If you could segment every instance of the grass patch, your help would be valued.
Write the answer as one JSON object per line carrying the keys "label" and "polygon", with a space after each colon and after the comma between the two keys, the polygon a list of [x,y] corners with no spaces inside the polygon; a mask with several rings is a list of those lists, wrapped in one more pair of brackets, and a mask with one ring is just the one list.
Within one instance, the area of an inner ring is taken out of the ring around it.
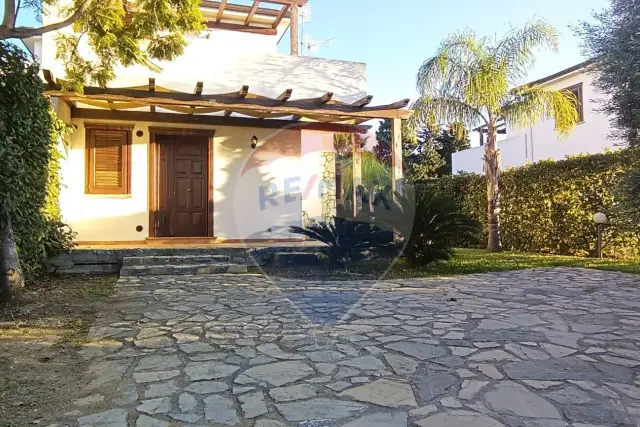
{"label": "grass patch", "polygon": [[77,352],[78,347],[86,342],[86,332],[93,323],[98,312],[106,306],[108,296],[113,294],[117,277],[55,276],[43,278],[27,285],[19,297],[11,304],[0,307],[0,365],[4,367],[0,371],[0,427],[24,426],[35,424],[48,425],[66,410],[65,406],[79,391],[80,380],[87,363]]}
{"label": "grass patch", "polygon": [[416,269],[410,268],[404,259],[400,259],[389,269],[392,260],[376,259],[354,263],[345,271],[328,271],[326,266],[315,267],[282,267],[268,266],[261,268],[264,273],[273,276],[308,278],[324,278],[340,280],[361,279],[384,279],[441,276],[494,272],[545,267],[578,267],[640,274],[640,259],[600,259],[515,252],[490,253],[484,250],[476,249],[457,249],[455,255],[452,260]]}

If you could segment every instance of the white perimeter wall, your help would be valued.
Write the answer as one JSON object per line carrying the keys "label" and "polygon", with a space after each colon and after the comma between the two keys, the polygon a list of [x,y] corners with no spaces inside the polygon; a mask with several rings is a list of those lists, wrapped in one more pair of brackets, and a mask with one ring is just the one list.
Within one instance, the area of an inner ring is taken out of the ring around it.
{"label": "white perimeter wall", "polygon": [[[327,214],[323,207],[323,196],[335,197],[335,182],[323,184],[322,179],[326,171],[324,156],[334,154],[332,133],[291,130],[280,131],[255,128],[191,126],[199,128],[215,129],[213,178],[214,188],[214,236],[223,239],[271,239],[300,237],[288,233],[288,225],[301,225],[303,210],[310,218],[321,219]],[[60,201],[64,221],[77,233],[76,241],[128,241],[143,240],[149,236],[148,179],[148,162],[149,126],[159,127],[159,123],[137,122],[132,132],[132,149],[131,196],[85,195],[85,131],[82,119],[72,119],[77,129],[68,139],[67,154],[61,168],[62,186]],[[254,134],[260,141],[256,150],[250,149],[250,140]],[[138,130],[144,131],[142,138],[135,135]],[[135,231],[138,224],[144,228],[142,232]]]}
{"label": "white perimeter wall", "polygon": [[[593,77],[583,72],[579,72],[549,83],[548,87],[556,90],[566,88],[583,82],[584,121],[576,126],[569,138],[561,139],[556,135],[554,121],[550,120],[538,124],[529,129],[517,131],[508,128],[506,138],[498,144],[501,151],[501,168],[506,169],[545,159],[561,160],[570,155],[600,153],[608,149],[616,149],[615,142],[607,139],[610,129],[609,119],[605,115],[595,111],[599,105],[597,99],[604,96],[595,92],[592,83]],[[482,173],[483,146],[470,149],[453,154],[453,172],[460,171]]]}

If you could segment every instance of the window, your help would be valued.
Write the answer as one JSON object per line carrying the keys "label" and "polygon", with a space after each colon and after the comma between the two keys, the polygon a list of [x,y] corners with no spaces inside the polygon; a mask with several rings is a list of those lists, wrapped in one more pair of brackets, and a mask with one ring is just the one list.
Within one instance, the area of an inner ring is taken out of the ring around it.
{"label": "window", "polygon": [[130,176],[131,172],[131,131],[134,126],[115,126],[85,123],[86,137],[86,184],[85,193],[90,194],[104,194],[127,195],[131,192]]}
{"label": "window", "polygon": [[579,117],[578,121],[579,123],[584,121],[583,102],[583,87],[582,83],[566,88],[566,90],[570,91],[576,97],[577,101],[576,107]]}

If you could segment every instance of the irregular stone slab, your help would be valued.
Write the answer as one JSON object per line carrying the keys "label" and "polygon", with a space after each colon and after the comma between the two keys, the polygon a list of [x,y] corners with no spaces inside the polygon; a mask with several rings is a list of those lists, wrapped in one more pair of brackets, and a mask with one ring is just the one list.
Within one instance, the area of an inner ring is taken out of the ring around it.
{"label": "irregular stone slab", "polygon": [[270,343],[258,345],[256,349],[260,352],[268,356],[276,359],[293,360],[299,360],[304,359],[304,356],[297,354],[284,352],[277,344]]}
{"label": "irregular stone slab", "polygon": [[534,314],[525,313],[511,316],[508,320],[509,323],[517,325],[523,327],[530,327],[540,325],[546,323],[546,322],[542,320],[539,316]]}
{"label": "irregular stone slab", "polygon": [[216,423],[230,425],[238,424],[240,421],[236,412],[233,401],[227,397],[216,395],[207,396],[203,401],[204,405],[205,419]]}
{"label": "irregular stone slab", "polygon": [[157,336],[153,337],[134,341],[134,343],[137,347],[146,348],[150,348],[155,349],[169,347],[173,344],[172,340],[166,336]]}
{"label": "irregular stone slab", "polygon": [[542,343],[541,345],[552,357],[557,358],[562,358],[574,354],[577,350],[570,348],[548,343]]}
{"label": "irregular stone slab", "polygon": [[505,377],[504,376],[495,366],[487,364],[479,364],[481,365],[476,365],[476,367],[481,373],[490,378],[497,380],[503,379]]}
{"label": "irregular stone slab", "polygon": [[316,388],[312,385],[304,384],[290,386],[278,388],[274,388],[269,391],[270,396],[277,402],[286,401],[301,400],[316,397]]}
{"label": "irregular stone slab", "polygon": [[544,394],[547,398],[564,405],[577,404],[586,404],[595,403],[596,401],[592,398],[585,392],[573,386],[569,386],[562,389],[550,392]]}
{"label": "irregular stone slab", "polygon": [[286,425],[278,421],[274,420],[266,420],[262,419],[264,420],[259,420],[255,423],[254,427],[287,427]]}
{"label": "irregular stone slab", "polygon": [[144,415],[140,415],[136,422],[136,427],[169,427],[170,423],[160,420]]}
{"label": "irregular stone slab", "polygon": [[141,359],[137,366],[135,370],[138,371],[150,370],[157,371],[164,371],[176,368],[182,365],[182,362],[178,356],[174,355],[167,356],[157,355],[152,356],[148,356]]}
{"label": "irregular stone slab", "polygon": [[339,394],[340,397],[346,396],[362,402],[371,403],[383,406],[396,408],[402,406],[409,406],[414,407],[418,406],[411,388],[409,384],[382,379],[370,383],[347,390]]}
{"label": "irregular stone slab", "polygon": [[517,327],[516,325],[503,321],[499,320],[489,319],[482,319],[478,326],[479,329],[497,330],[500,329],[512,329]]}
{"label": "irregular stone slab", "polygon": [[438,411],[438,407],[436,405],[430,404],[432,405],[428,405],[413,409],[409,411],[409,414],[414,417],[425,416]]}
{"label": "irregular stone slab", "polygon": [[615,389],[619,391],[636,400],[640,400],[640,387],[625,384],[606,382],[606,384]]}
{"label": "irregular stone slab", "polygon": [[257,381],[265,381],[274,386],[279,387],[299,380],[307,377],[313,374],[313,369],[303,362],[297,361],[289,361],[287,362],[279,362],[265,365],[261,365],[247,369],[241,374],[254,379]]}
{"label": "irregular stone slab", "polygon": [[596,370],[588,363],[578,358],[568,357],[569,358],[542,360],[513,362],[506,364],[503,368],[508,377],[512,379],[525,380],[596,380],[606,379],[604,375]]}
{"label": "irregular stone slab", "polygon": [[562,382],[556,381],[546,381],[526,380],[522,381],[522,382],[529,386],[538,390],[542,389],[546,389],[552,387],[562,384]]}
{"label": "irregular stone slab", "polygon": [[145,398],[154,398],[159,397],[170,396],[179,390],[174,380],[165,382],[152,384],[148,386],[145,392]]}
{"label": "irregular stone slab", "polygon": [[262,315],[267,314],[272,311],[275,307],[268,305],[255,305],[251,306],[243,306],[236,309],[246,314],[255,315]]}
{"label": "irregular stone slab", "polygon": [[461,390],[458,394],[458,398],[466,400],[470,400],[474,398],[477,393],[489,383],[489,381],[469,380],[464,380],[461,386]]}
{"label": "irregular stone slab", "polygon": [[209,344],[202,342],[188,342],[190,343],[179,344],[179,349],[188,354],[199,353],[210,353],[216,350]]}
{"label": "irregular stone slab", "polygon": [[264,395],[262,391],[255,391],[257,392],[249,393],[238,396],[238,400],[241,402],[241,406],[244,413],[245,418],[253,419],[268,412],[267,408],[264,401]]}
{"label": "irregular stone slab", "polygon": [[424,403],[428,403],[438,396],[442,395],[451,387],[456,384],[456,380],[454,376],[444,372],[430,371],[424,375],[417,378],[416,384],[418,388],[418,392],[420,397]]}
{"label": "irregular stone slab", "polygon": [[200,381],[192,383],[185,387],[185,391],[196,394],[200,395],[216,393],[222,392],[228,390],[230,386],[226,383],[213,381]]}
{"label": "irregular stone slab", "polygon": [[525,387],[517,383],[508,381],[502,381],[491,388],[484,396],[485,401],[494,411],[502,414],[519,416],[533,418],[541,418],[562,419],[561,415],[555,407],[547,401],[538,395],[530,391]]}
{"label": "irregular stone slab", "polygon": [[631,420],[628,420],[624,412],[603,405],[581,406],[575,405],[577,406],[568,406],[564,408],[564,412],[567,418],[575,424],[576,423],[600,424],[613,425],[623,424]]}
{"label": "irregular stone slab", "polygon": [[407,427],[407,412],[397,412],[395,413],[383,413],[367,415],[343,425],[342,427]]}
{"label": "irregular stone slab", "polygon": [[354,359],[339,361],[337,365],[347,366],[359,369],[364,371],[371,370],[383,370],[387,368],[379,359],[374,356],[365,356]]}
{"label": "irregular stone slab", "polygon": [[440,413],[418,421],[415,423],[421,427],[504,427],[504,425],[496,420],[488,416],[473,412],[459,410],[447,411],[449,412]]}
{"label": "irregular stone slab", "polygon": [[162,381],[175,377],[181,374],[179,370],[172,370],[170,371],[144,372],[138,373],[133,373],[134,380],[138,383],[144,383]]}
{"label": "irregular stone slab", "polygon": [[440,357],[445,356],[447,353],[443,347],[427,344],[408,342],[396,342],[383,346],[386,348],[400,352],[409,356],[411,356],[423,361]]}
{"label": "irregular stone slab", "polygon": [[384,357],[391,367],[396,374],[404,377],[413,375],[419,365],[419,363],[413,359],[408,357],[403,356],[390,353],[385,353]]}
{"label": "irregular stone slab", "polygon": [[469,360],[474,361],[512,361],[517,360],[517,358],[502,350],[497,349],[493,350],[484,351],[476,353],[469,357]]}
{"label": "irregular stone slab", "polygon": [[627,383],[632,382],[634,373],[635,371],[627,367],[622,366],[603,362],[594,363],[597,370],[603,373],[606,380],[614,382],[623,383]]}
{"label": "irregular stone slab", "polygon": [[477,349],[468,347],[462,347],[450,346],[450,349],[453,355],[463,357],[465,357],[477,351]]}
{"label": "irregular stone slab", "polygon": [[307,353],[307,355],[311,361],[316,362],[335,362],[341,360],[345,355],[337,351],[327,350],[319,351]]}
{"label": "irregular stone slab", "polygon": [[486,342],[497,342],[501,343],[518,342],[540,342],[545,341],[545,334],[539,331],[515,329],[501,329],[497,330],[481,329],[473,329],[467,333],[467,338],[473,341]]}
{"label": "irregular stone slab", "polygon": [[314,420],[341,419],[351,417],[366,410],[368,406],[355,402],[322,398],[316,398],[304,401],[275,404],[278,410],[289,422]]}
{"label": "irregular stone slab", "polygon": [[219,362],[210,361],[208,362],[189,362],[185,368],[185,372],[192,381],[201,380],[218,379],[228,377],[240,369],[238,366],[230,365]]}
{"label": "irregular stone slab", "polygon": [[181,412],[191,412],[196,407],[197,403],[196,398],[192,395],[188,393],[181,393],[178,400],[179,404],[179,408]]}
{"label": "irregular stone slab", "polygon": [[123,427],[127,426],[127,411],[123,409],[113,409],[78,418],[79,427],[99,426],[110,427]]}
{"label": "irregular stone slab", "polygon": [[164,398],[159,398],[144,400],[141,403],[136,409],[138,412],[142,412],[151,415],[162,413],[168,413],[171,409],[171,397],[162,397]]}
{"label": "irregular stone slab", "polygon": [[[505,349],[515,355],[521,359],[532,360],[545,360],[550,358],[549,354],[541,350],[518,344],[509,343],[505,345]],[[573,349],[572,352],[576,352]]]}

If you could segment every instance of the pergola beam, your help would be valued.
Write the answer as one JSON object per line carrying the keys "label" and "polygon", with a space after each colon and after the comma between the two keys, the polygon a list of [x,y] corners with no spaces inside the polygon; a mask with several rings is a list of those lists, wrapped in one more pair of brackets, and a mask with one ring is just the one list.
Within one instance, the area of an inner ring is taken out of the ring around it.
{"label": "pergola beam", "polygon": [[[246,98],[249,92],[249,86],[247,85],[243,85],[241,89],[238,92],[237,98],[242,99]],[[231,110],[227,110],[224,114],[226,118],[227,117],[231,116],[231,114],[235,111]]]}
{"label": "pergola beam", "polygon": [[254,0],[253,4],[244,22],[245,26],[248,26],[251,22],[258,8],[258,6],[260,2],[260,0]]}
{"label": "pergola beam", "polygon": [[218,9],[216,18],[216,22],[218,23],[222,20],[225,8],[227,4],[227,0],[221,0],[218,6]]}
{"label": "pergola beam", "polygon": [[198,96],[202,95],[203,87],[203,82],[200,81],[196,83],[196,86],[194,90],[194,95]]}
{"label": "pergola beam", "polygon": [[352,103],[351,105],[354,106],[359,107],[363,107],[370,104],[372,100],[373,96],[371,95],[367,95],[359,100]]}
{"label": "pergola beam", "polygon": [[286,89],[283,93],[276,98],[278,100],[284,102],[288,101],[291,98],[292,94],[292,89]]}
{"label": "pergola beam", "polygon": [[274,21],[271,28],[275,29],[279,26],[283,18],[285,17],[291,6],[288,4],[283,6],[280,12]]}
{"label": "pergola beam", "polygon": [[254,27],[237,24],[222,22],[207,21],[205,24],[208,28],[235,31],[264,35],[277,35],[277,29],[270,28]]}
{"label": "pergola beam", "polygon": [[[148,89],[150,93],[151,94],[155,94],[156,90],[155,83],[155,78],[149,78]],[[156,107],[153,105],[151,105],[150,108],[150,112],[154,113],[156,111]]]}

